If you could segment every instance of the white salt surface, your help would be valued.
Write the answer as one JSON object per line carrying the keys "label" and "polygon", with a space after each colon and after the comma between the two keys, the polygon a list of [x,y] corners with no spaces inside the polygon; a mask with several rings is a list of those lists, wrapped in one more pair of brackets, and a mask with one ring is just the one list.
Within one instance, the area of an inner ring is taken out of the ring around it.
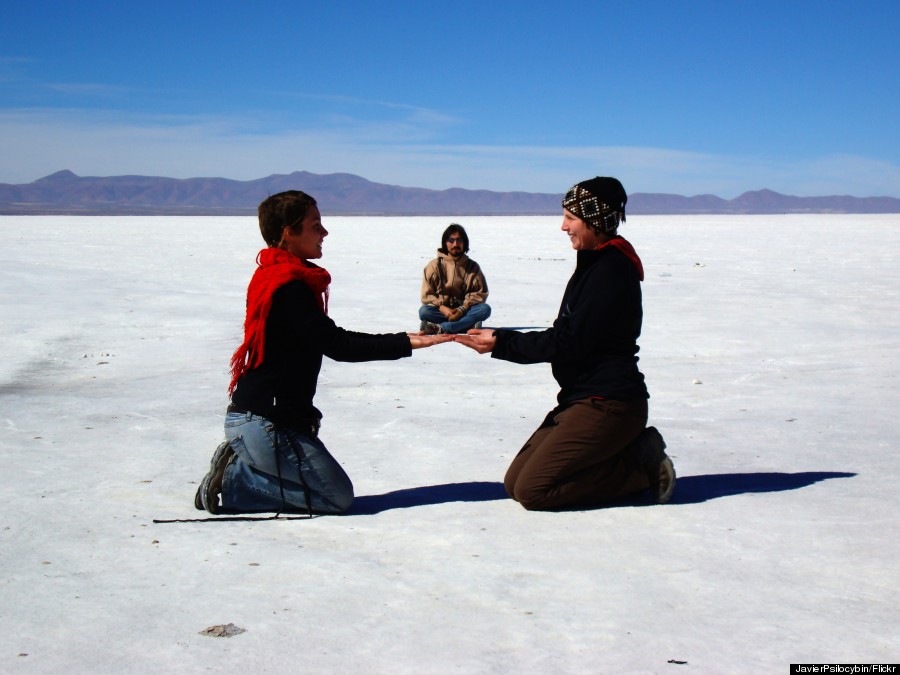
{"label": "white salt surface", "polygon": [[[245,290],[261,241],[253,218],[144,218],[0,217],[0,461],[0,672],[665,673],[786,673],[791,662],[896,663],[900,658],[898,378],[900,374],[900,216],[802,216],[630,217],[623,231],[642,255],[647,271],[641,363],[651,390],[651,421],[664,433],[680,477],[673,503],[661,507],[637,503],[581,512],[531,513],[502,496],[500,482],[512,457],[553,404],[557,388],[547,367],[507,364],[448,343],[395,363],[324,364],[317,403],[324,413],[323,440],[353,478],[358,498],[353,515],[312,519],[226,520],[193,509],[193,495],[222,432],[228,359],[240,339]],[[377,332],[416,329],[421,269],[433,254],[448,218],[328,218],[323,263],[332,274],[331,314],[342,327]],[[462,218],[490,285],[493,326],[543,327],[551,323],[575,259],[554,218]],[[219,638],[199,633],[227,623],[245,631]]]}

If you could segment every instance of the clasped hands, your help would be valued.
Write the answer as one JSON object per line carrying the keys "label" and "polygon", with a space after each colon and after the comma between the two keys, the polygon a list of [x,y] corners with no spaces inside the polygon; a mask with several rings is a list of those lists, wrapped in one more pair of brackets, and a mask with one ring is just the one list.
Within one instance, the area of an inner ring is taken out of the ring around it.
{"label": "clasped hands", "polygon": [[449,322],[458,321],[466,312],[464,307],[451,308],[442,304],[438,309],[445,317]]}

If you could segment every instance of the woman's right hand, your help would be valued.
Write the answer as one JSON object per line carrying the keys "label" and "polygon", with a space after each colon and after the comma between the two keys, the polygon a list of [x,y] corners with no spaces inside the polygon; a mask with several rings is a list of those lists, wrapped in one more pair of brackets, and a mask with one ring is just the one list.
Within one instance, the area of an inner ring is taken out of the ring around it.
{"label": "woman's right hand", "polygon": [[476,351],[481,354],[490,353],[496,344],[495,330],[491,329],[471,329],[465,334],[459,334],[454,336],[454,340],[459,343]]}

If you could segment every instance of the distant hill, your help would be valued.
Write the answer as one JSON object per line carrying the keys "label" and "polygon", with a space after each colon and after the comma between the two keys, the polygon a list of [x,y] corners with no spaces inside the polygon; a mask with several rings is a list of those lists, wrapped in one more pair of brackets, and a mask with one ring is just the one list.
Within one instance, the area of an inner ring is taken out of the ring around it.
{"label": "distant hill", "polygon": [[[560,213],[560,193],[501,192],[455,188],[438,190],[381,184],[347,173],[317,174],[301,171],[245,181],[216,178],[175,178],[140,176],[82,177],[64,170],[27,184],[0,184],[0,214],[169,215],[255,215],[257,205],[269,195],[289,189],[300,189],[314,196],[325,213],[335,215],[553,215]],[[789,213],[900,213],[900,199],[889,197],[862,198],[847,196],[797,197],[766,190],[745,193],[728,201],[713,195],[685,196],[672,194],[638,193],[629,196],[627,214],[766,214]]]}

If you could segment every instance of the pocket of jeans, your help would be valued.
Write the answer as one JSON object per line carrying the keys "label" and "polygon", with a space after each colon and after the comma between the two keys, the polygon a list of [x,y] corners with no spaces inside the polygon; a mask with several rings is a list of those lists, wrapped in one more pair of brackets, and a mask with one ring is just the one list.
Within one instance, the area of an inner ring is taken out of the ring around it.
{"label": "pocket of jeans", "polygon": [[235,427],[239,426],[247,421],[247,417],[245,413],[238,413],[232,412],[226,414],[224,425],[226,429]]}
{"label": "pocket of jeans", "polygon": [[248,463],[249,454],[243,437],[240,433],[228,439],[232,449],[239,458],[246,463]]}

